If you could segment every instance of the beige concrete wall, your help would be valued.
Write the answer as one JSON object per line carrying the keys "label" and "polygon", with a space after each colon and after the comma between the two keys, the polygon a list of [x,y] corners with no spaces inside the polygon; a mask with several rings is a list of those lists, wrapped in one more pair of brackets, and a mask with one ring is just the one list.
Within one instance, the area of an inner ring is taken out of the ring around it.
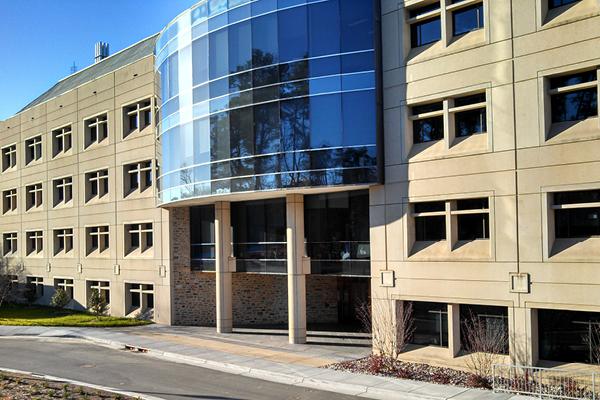
{"label": "beige concrete wall", "polygon": [[[168,234],[168,212],[155,207],[154,187],[141,193],[125,197],[123,191],[123,165],[132,162],[148,160],[155,160],[155,124],[123,139],[123,107],[144,99],[155,99],[156,93],[153,65],[154,59],[150,56],[103,76],[0,123],[0,147],[17,144],[17,168],[0,176],[0,191],[17,187],[19,203],[17,212],[0,216],[0,233],[18,231],[18,252],[11,256],[12,261],[24,267],[23,275],[43,276],[47,290],[43,302],[47,302],[53,291],[54,277],[74,278],[74,307],[86,307],[86,280],[105,280],[110,282],[111,314],[120,316],[125,314],[125,283],[154,284],[155,305],[154,315],[157,322],[170,323],[170,292]],[[140,256],[126,255],[124,247],[125,223],[153,222],[153,249]],[[86,256],[85,227],[109,224],[110,236],[109,254],[97,257]],[[109,194],[99,201],[85,204],[85,173],[100,169],[109,169]],[[108,113],[108,139],[84,150],[84,120],[102,113]],[[66,176],[73,176],[73,199],[70,203],[54,208],[52,202],[52,180]],[[74,228],[74,247],[70,254],[60,257],[54,255],[52,243],[53,230],[59,228]],[[72,150],[52,158],[52,130],[66,125],[72,125]],[[35,211],[25,211],[25,185],[41,182],[44,190],[43,208]],[[43,142],[43,156],[41,161],[25,165],[25,139],[42,134]],[[42,230],[44,234],[44,252],[38,256],[26,256],[26,230]]]}
{"label": "beige concrete wall", "polygon": [[[420,0],[391,1],[382,2],[385,150],[385,185],[371,189],[371,208],[372,291],[374,299],[420,300],[459,304],[505,305],[509,310],[513,360],[536,361],[537,344],[531,309],[548,308],[599,311],[600,307],[596,251],[576,246],[559,255],[549,256],[552,238],[548,224],[547,193],[565,188],[600,188],[599,169],[600,123],[594,118],[549,138],[548,114],[549,102],[545,95],[544,78],[553,74],[600,66],[600,3],[594,0],[583,0],[573,6],[549,12],[543,6],[546,0],[484,1],[485,28],[454,39],[417,49],[410,49],[410,29],[406,21],[409,9],[428,3]],[[471,197],[490,197],[490,239],[466,249],[414,252],[409,203],[418,201],[462,199]],[[459,143],[450,138],[427,145],[412,145],[410,105],[448,98],[473,91],[486,92],[488,133],[470,137]],[[529,273],[531,284],[524,293],[510,288],[512,273]],[[598,244],[590,239],[589,247]],[[389,271],[382,279],[381,271]]]}

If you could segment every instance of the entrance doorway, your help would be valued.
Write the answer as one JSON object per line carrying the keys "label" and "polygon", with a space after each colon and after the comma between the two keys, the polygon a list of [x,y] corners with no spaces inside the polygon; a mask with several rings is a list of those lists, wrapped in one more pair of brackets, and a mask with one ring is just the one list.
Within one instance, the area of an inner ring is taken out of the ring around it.
{"label": "entrance doorway", "polygon": [[370,307],[370,278],[340,277],[338,279],[338,323],[349,331],[357,331],[363,328],[362,323],[359,318],[359,314],[358,309],[365,306]]}

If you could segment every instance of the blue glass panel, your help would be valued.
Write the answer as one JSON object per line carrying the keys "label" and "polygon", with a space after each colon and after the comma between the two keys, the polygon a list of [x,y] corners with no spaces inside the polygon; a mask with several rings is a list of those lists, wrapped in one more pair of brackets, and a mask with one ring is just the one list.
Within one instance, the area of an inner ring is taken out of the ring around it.
{"label": "blue glass panel", "polygon": [[311,127],[310,148],[316,148],[338,146],[342,145],[342,123],[341,119],[342,111],[341,97],[338,93],[331,95],[323,95],[310,98],[310,109]]}
{"label": "blue glass panel", "polygon": [[223,29],[219,31],[209,34],[209,74],[211,80],[225,75],[229,72],[228,51],[228,29]]}
{"label": "blue glass panel", "polygon": [[244,108],[236,109],[230,111],[230,149],[232,158],[250,156],[254,154],[253,107],[246,107]]}
{"label": "blue glass panel", "polygon": [[579,0],[549,0],[548,4],[548,8],[551,9],[578,2]]}
{"label": "blue glass panel", "polygon": [[254,124],[255,150],[256,154],[267,154],[281,151],[281,139],[279,115],[279,106],[277,102],[270,103],[254,106]]}
{"label": "blue glass panel", "polygon": [[208,21],[204,20],[204,21],[199,23],[192,28],[192,40],[193,40],[202,36],[203,36],[208,33]]}
{"label": "blue glass panel", "polygon": [[276,10],[277,8],[277,0],[259,0],[251,4],[252,11],[252,15],[255,16],[272,11]]}
{"label": "blue glass panel", "polygon": [[228,95],[223,97],[212,99],[210,101],[210,113],[212,113],[224,110],[228,108],[229,108],[229,99]]}
{"label": "blue glass panel", "polygon": [[162,115],[166,117],[178,111],[179,109],[179,97],[174,97],[162,105],[161,111]]}
{"label": "blue glass panel", "polygon": [[229,125],[229,115],[227,111],[219,114],[213,115],[210,118],[211,135],[210,138],[211,160],[219,160],[228,159],[230,155]]}
{"label": "blue glass panel", "polygon": [[229,7],[230,9],[242,4],[250,2],[250,0],[229,0]]}
{"label": "blue glass panel", "polygon": [[436,17],[422,22],[415,23],[411,25],[411,46],[414,48],[422,46],[431,43],[439,41],[441,37],[441,25],[440,18]]}
{"label": "blue glass panel", "polygon": [[219,15],[214,17],[209,18],[208,23],[208,27],[209,31],[213,31],[223,27],[228,24],[228,15],[225,13],[223,13]]}
{"label": "blue glass panel", "polygon": [[341,24],[342,52],[348,52],[368,49],[372,49],[374,45],[373,34],[373,2],[364,0],[342,0],[340,4]]}
{"label": "blue glass panel", "polygon": [[281,130],[283,151],[301,150],[309,148],[310,142],[310,130],[309,107],[309,102],[308,98],[301,98],[283,101],[280,104]]}
{"label": "blue glass panel", "polygon": [[234,73],[250,69],[252,66],[252,38],[251,21],[245,21],[240,23],[233,25],[228,28],[229,32],[229,72]]}
{"label": "blue glass panel", "polygon": [[329,76],[331,77],[314,78],[310,80],[309,85],[309,90],[311,96],[316,94],[337,92],[341,90],[341,76]]}
{"label": "blue glass panel", "polygon": [[254,68],[273,64],[278,62],[278,44],[277,37],[278,33],[277,22],[277,13],[271,14],[252,19],[252,40],[253,46],[252,51]]}
{"label": "blue glass panel", "polygon": [[370,71],[375,69],[375,65],[374,52],[370,51],[368,52],[364,52],[346,55],[342,56],[342,73],[348,73],[366,71]]}
{"label": "blue glass panel", "polygon": [[342,90],[345,91],[363,89],[373,89],[375,86],[375,78],[374,73],[359,73],[355,74],[347,75],[342,76]]}
{"label": "blue glass panel", "polygon": [[208,37],[203,37],[194,41],[192,45],[192,52],[193,74],[193,84],[197,85],[208,81],[209,76],[208,59]]}
{"label": "blue glass panel", "polygon": [[278,12],[279,42],[279,62],[285,62],[306,58],[308,54],[307,10],[306,7],[298,7]]}
{"label": "blue glass panel", "polygon": [[[194,121],[194,164],[206,163],[210,162],[210,122],[208,117]],[[205,178],[209,180],[209,177]]]}
{"label": "blue glass panel", "polygon": [[212,99],[216,97],[222,96],[228,93],[228,83],[229,81],[227,77],[214,81],[213,80],[210,84],[210,98]]}
{"label": "blue glass panel", "polygon": [[342,101],[344,136],[343,145],[350,146],[362,144],[375,144],[376,108],[375,93],[372,91],[364,91],[342,94]]}
{"label": "blue glass panel", "polygon": [[313,77],[331,75],[339,74],[341,70],[341,61],[339,56],[330,57],[314,59],[309,60],[309,66],[310,76]]}
{"label": "blue glass panel", "polygon": [[191,13],[192,23],[193,24],[198,20],[207,18],[208,14],[208,3],[203,3],[193,9]]}
{"label": "blue glass panel", "polygon": [[228,16],[229,23],[232,24],[242,20],[247,19],[251,17],[251,9],[249,4],[246,5],[241,7],[239,7],[229,11]]}
{"label": "blue glass panel", "polygon": [[340,52],[340,17],[338,0],[333,0],[316,4],[308,5],[309,13],[309,27],[308,31],[310,36],[310,57],[314,57],[331,54],[336,54]]}
{"label": "blue glass panel", "polygon": [[162,100],[166,100],[178,94],[179,92],[179,88],[178,84],[179,80],[178,67],[178,53],[176,53],[167,58],[161,66],[160,70],[162,93],[165,98]]}
{"label": "blue glass panel", "polygon": [[209,13],[211,16],[224,11],[227,9],[227,0],[209,0]]}
{"label": "blue glass panel", "polygon": [[453,35],[456,36],[475,30],[485,27],[484,26],[483,4],[482,3],[463,8],[452,13],[453,21]]}
{"label": "blue glass panel", "polygon": [[293,6],[302,4],[306,4],[306,0],[278,0],[278,8],[280,9]]}
{"label": "blue glass panel", "polygon": [[196,104],[206,100],[209,98],[209,84],[204,84],[204,85],[197,87],[193,90],[193,100],[194,104]]}

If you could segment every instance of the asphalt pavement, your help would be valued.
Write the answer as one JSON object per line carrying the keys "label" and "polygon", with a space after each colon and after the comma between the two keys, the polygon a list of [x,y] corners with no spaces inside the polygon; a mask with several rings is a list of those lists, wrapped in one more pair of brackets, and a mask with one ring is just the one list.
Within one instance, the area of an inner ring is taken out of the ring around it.
{"label": "asphalt pavement", "polygon": [[0,339],[0,367],[26,371],[89,383],[166,399],[188,400],[194,399],[237,400],[279,400],[283,399],[306,400],[324,399],[339,400],[356,400],[356,397],[270,382],[193,366],[160,360],[138,353],[101,347],[78,341],[60,342],[53,339],[39,340],[15,338],[13,339]]}

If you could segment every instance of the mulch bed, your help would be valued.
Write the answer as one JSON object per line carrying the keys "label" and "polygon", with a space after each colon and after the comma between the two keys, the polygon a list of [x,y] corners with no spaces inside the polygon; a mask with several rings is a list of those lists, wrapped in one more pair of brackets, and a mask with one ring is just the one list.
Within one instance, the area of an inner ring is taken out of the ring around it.
{"label": "mulch bed", "polygon": [[491,389],[491,383],[489,379],[482,378],[474,374],[449,368],[438,367],[420,363],[411,363],[379,356],[371,355],[369,357],[332,364],[325,367],[335,370],[403,379],[408,379],[433,383],[458,386],[472,388],[482,388]]}
{"label": "mulch bed", "polygon": [[30,376],[11,373],[6,373],[0,372],[0,400],[45,400],[49,399],[96,400],[133,400],[133,397],[124,396],[79,386],[50,381]]}

